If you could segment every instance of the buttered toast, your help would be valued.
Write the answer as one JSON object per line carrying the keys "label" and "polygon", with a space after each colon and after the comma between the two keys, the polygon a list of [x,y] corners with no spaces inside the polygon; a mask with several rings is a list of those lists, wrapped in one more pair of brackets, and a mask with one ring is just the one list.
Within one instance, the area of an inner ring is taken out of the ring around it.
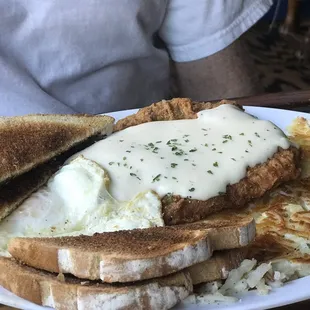
{"label": "buttered toast", "polygon": [[8,215],[14,210],[32,193],[40,187],[55,173],[68,157],[72,155],[79,150],[89,145],[88,140],[98,138],[108,134],[112,131],[113,122],[113,118],[106,116],[76,115],[25,115],[27,116],[9,117],[0,117],[0,216],[0,220]]}
{"label": "buttered toast", "polygon": [[65,276],[61,274],[57,276],[54,274],[37,270],[18,263],[12,259],[0,257],[0,270],[5,270],[5,272],[0,272],[0,284],[4,287],[20,297],[28,300],[36,304],[55,308],[61,310],[102,309],[169,309],[187,297],[193,290],[192,283],[188,272],[181,272],[161,278],[124,285],[125,284],[114,285],[97,282],[82,281],[76,278]]}
{"label": "buttered toast", "polygon": [[201,223],[197,225],[182,227],[158,227],[125,231],[110,232],[86,236],[55,238],[16,238],[11,240],[9,244],[9,252],[15,258],[30,266],[52,272],[61,273],[70,273],[77,277],[92,280],[100,279],[105,282],[127,282],[147,279],[166,275],[207,260],[211,257],[214,250],[231,249],[248,245],[255,238],[255,223],[251,217],[240,218],[234,223],[230,223],[219,220],[215,225]]}

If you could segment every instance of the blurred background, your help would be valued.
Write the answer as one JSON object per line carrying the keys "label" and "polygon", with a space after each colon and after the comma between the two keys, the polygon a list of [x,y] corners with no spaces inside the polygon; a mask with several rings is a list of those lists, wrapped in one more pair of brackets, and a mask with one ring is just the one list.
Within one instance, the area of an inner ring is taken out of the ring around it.
{"label": "blurred background", "polygon": [[310,0],[276,0],[270,11],[252,28],[242,37],[248,47],[261,81],[263,85],[265,92],[270,93],[286,91],[303,90],[310,89]]}

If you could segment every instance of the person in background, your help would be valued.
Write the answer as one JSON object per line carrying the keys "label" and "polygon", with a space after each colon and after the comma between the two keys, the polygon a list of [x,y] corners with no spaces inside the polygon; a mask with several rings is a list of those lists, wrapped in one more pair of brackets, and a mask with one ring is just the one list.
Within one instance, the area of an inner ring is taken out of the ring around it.
{"label": "person in background", "polygon": [[237,39],[264,15],[272,5],[272,0],[95,0],[0,0],[0,115],[8,116],[32,113],[90,113],[94,114],[146,106],[154,102],[174,96],[190,97],[196,100],[207,100],[255,94],[261,90],[251,59],[241,41]]}

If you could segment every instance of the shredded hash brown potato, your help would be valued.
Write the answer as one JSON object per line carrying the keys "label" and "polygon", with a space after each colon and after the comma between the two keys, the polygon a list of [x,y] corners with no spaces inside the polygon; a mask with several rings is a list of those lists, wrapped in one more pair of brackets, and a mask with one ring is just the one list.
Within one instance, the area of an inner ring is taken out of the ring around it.
{"label": "shredded hash brown potato", "polygon": [[199,287],[195,295],[191,295],[185,302],[206,303],[220,302],[229,303],[238,301],[237,294],[256,289],[259,294],[267,294],[273,288],[281,287],[285,282],[310,275],[310,124],[306,119],[298,117],[294,120],[288,129],[290,140],[301,148],[303,156],[302,161],[302,174],[301,179],[287,183],[267,194],[261,199],[247,208],[244,212],[253,216],[256,221],[256,240],[250,245],[248,259],[244,260],[238,268],[230,271],[227,278],[224,282],[216,281]]}

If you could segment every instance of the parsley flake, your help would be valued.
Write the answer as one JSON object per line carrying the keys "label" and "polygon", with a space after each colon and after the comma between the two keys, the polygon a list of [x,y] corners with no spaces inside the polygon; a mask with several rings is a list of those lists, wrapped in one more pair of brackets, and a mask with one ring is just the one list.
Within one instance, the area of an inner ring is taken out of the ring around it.
{"label": "parsley flake", "polygon": [[193,187],[188,190],[191,192],[195,191],[195,187],[194,189]]}
{"label": "parsley flake", "polygon": [[218,167],[218,162],[214,162],[213,165],[214,167]]}
{"label": "parsley flake", "polygon": [[159,174],[153,178],[152,183],[156,182],[154,181],[159,181],[161,176],[161,174]]}
{"label": "parsley flake", "polygon": [[175,168],[178,164],[175,163],[171,163],[171,168]]}
{"label": "parsley flake", "polygon": [[223,135],[224,140],[225,139],[232,140],[232,136],[230,135]]}

